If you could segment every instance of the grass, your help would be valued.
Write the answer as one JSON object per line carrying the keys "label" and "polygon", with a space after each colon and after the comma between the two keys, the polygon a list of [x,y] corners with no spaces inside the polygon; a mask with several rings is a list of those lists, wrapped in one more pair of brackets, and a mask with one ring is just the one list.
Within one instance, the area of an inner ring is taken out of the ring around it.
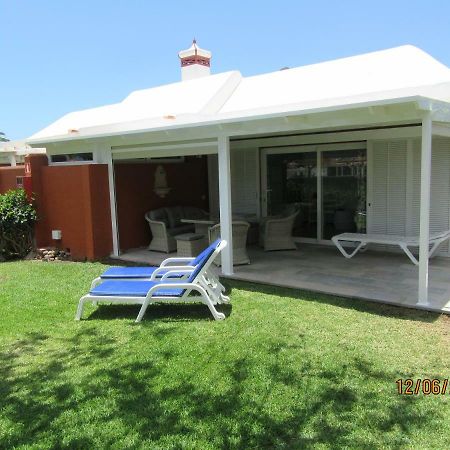
{"label": "grass", "polygon": [[395,381],[400,378],[450,378],[450,322],[448,317],[359,301],[244,283],[230,283],[232,305],[218,307],[229,316],[225,321],[215,323],[204,305],[175,305],[151,306],[140,326],[133,323],[139,307],[109,306],[87,307],[82,323],[73,320],[77,302],[93,278],[104,270],[104,265],[85,263],[46,263],[27,261],[0,264],[0,448],[150,448],[154,449],[279,448],[450,448],[450,395],[397,395]]}

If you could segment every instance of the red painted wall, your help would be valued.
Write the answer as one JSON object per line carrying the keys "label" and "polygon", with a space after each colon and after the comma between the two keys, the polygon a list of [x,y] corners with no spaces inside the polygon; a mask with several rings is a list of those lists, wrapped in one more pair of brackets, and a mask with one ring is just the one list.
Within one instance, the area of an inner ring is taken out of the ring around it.
{"label": "red painted wall", "polygon": [[4,166],[0,168],[0,194],[4,193],[9,190],[17,188],[16,179],[17,176],[24,176],[24,167],[22,166],[10,167],[12,166]]}
{"label": "red painted wall", "polygon": [[150,230],[143,216],[147,211],[165,206],[195,206],[208,210],[208,184],[207,161],[206,157],[187,157],[183,163],[162,164],[166,172],[168,185],[171,189],[170,193],[164,198],[158,197],[154,192],[154,175],[156,168],[159,164],[151,163],[120,163],[115,165],[116,195],[120,246],[122,250],[149,245],[151,238]]}
{"label": "red painted wall", "polygon": [[[37,246],[57,246],[64,249],[69,248],[74,259],[82,260],[87,259],[92,260],[108,256],[112,250],[112,240],[109,198],[109,188],[107,166],[94,164],[74,166],[44,166],[40,168],[39,186],[33,181],[33,192],[35,192],[39,219],[36,228]],[[51,231],[55,229],[62,230],[62,241],[52,241]],[[32,168],[32,178],[35,178],[37,170]]]}

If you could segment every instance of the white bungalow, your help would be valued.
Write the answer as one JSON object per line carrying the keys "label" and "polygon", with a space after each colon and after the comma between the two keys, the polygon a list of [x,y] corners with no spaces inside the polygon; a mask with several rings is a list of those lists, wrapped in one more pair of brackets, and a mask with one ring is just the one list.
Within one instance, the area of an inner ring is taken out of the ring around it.
{"label": "white bungalow", "polygon": [[[113,255],[119,257],[121,253],[116,197],[115,166],[130,161],[151,161],[155,158],[208,155],[209,211],[220,213],[222,237],[232,243],[232,213],[250,216],[255,220],[278,213],[283,205],[295,203],[302,211],[293,231],[300,251],[265,253],[256,249],[251,255],[252,265],[233,267],[233,248],[230,244],[223,253],[223,275],[394,303],[450,312],[449,260],[450,252],[447,242],[440,247],[439,258],[429,263],[429,234],[450,230],[450,69],[418,48],[407,46],[244,78],[238,71],[209,75],[210,53],[198,48],[195,41],[191,48],[181,53],[182,82],[133,92],[120,103],[68,114],[26,140],[32,146],[46,147],[52,165],[78,154],[84,163],[108,164]],[[419,244],[419,269],[402,254],[389,253],[388,247],[346,260],[331,243],[331,237],[343,231],[358,231],[372,234],[416,236]],[[429,288],[429,265],[436,268],[436,287]]]}

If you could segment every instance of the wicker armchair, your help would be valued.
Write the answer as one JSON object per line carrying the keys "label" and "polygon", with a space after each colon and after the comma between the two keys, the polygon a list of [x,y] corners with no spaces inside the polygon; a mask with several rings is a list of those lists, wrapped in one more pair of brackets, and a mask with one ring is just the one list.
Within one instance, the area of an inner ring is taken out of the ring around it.
{"label": "wicker armchair", "polygon": [[169,253],[176,251],[177,247],[176,241],[174,237],[169,234],[167,230],[167,224],[163,221],[153,220],[150,216],[150,212],[145,214],[145,218],[147,221],[151,230],[152,235],[152,239],[148,249],[154,251]]}
{"label": "wicker armchair", "polygon": [[[250,225],[248,222],[242,221],[233,221],[232,224],[233,256],[233,265],[250,264],[250,260],[247,253],[246,249],[247,235]],[[208,232],[209,236],[209,242],[211,243],[220,237],[220,224],[216,224],[210,228]],[[219,266],[221,265],[221,259],[220,255],[215,259],[214,263]]]}
{"label": "wicker armchair", "polygon": [[299,209],[288,215],[277,217],[268,217],[261,221],[260,225],[259,242],[260,246],[264,248],[264,251],[283,250],[297,249],[292,236],[292,232],[295,220],[299,213]]}
{"label": "wicker armchair", "polygon": [[190,224],[185,224],[180,221],[184,218],[202,218],[208,215],[205,211],[194,207],[187,207],[175,206],[171,207],[160,208],[150,211],[145,214],[145,219],[148,223],[152,234],[152,240],[148,248],[149,250],[170,253],[177,250],[177,244],[175,238],[176,235],[192,232],[194,231],[194,226]]}

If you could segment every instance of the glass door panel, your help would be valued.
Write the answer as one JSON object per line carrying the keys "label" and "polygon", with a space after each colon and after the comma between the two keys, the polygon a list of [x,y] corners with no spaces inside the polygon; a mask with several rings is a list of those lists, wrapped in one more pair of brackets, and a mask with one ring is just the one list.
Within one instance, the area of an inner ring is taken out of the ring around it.
{"label": "glass door panel", "polygon": [[299,153],[267,154],[267,215],[272,216],[282,214],[289,208],[296,207],[300,208],[300,213],[297,217],[293,231],[293,236],[300,237],[317,238],[317,152],[305,152]]}
{"label": "glass door panel", "polygon": [[350,150],[328,151],[322,152],[321,166],[322,186],[322,229],[323,239],[331,239],[334,235],[346,232],[353,232],[366,233],[366,196],[367,162],[366,149],[361,150]]}

